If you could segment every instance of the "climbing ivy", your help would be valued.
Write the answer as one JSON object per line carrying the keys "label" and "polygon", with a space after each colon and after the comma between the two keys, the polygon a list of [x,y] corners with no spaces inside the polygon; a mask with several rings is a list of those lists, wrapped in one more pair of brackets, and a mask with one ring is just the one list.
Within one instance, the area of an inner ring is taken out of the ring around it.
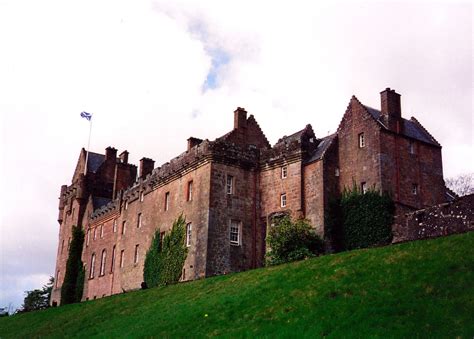
{"label": "climbing ivy", "polygon": [[147,287],[152,287],[173,284],[179,281],[187,254],[187,248],[185,244],[186,230],[186,221],[183,215],[180,215],[173,224],[171,231],[164,236],[162,243],[160,241],[160,229],[156,231],[149,249],[147,252],[144,265],[144,280]]}
{"label": "climbing ivy", "polygon": [[69,249],[68,257],[66,265],[66,271],[64,279],[61,289],[61,305],[69,304],[77,302],[80,302],[83,293],[84,277],[84,267],[81,259],[84,239],[84,232],[80,226],[72,226],[72,237]]}

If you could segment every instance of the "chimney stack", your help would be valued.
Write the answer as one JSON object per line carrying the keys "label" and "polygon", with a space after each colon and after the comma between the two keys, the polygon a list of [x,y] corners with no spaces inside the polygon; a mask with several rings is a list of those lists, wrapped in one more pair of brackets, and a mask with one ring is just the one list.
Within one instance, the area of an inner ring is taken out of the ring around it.
{"label": "chimney stack", "polygon": [[122,163],[127,164],[128,162],[128,160],[129,152],[125,150],[126,151],[123,151],[119,156],[121,164]]}
{"label": "chimney stack", "polygon": [[154,167],[154,162],[152,159],[144,157],[140,161],[139,177],[142,178],[146,177],[149,174],[153,171]]}
{"label": "chimney stack", "polygon": [[383,121],[387,124],[387,127],[391,130],[398,132],[400,127],[401,115],[401,105],[400,94],[396,93],[394,89],[387,88],[380,93],[381,97],[381,112]]}
{"label": "chimney stack", "polygon": [[244,108],[238,107],[234,112],[234,129],[246,128],[247,118],[247,112]]}
{"label": "chimney stack", "polygon": [[110,146],[108,147],[107,147],[105,151],[106,151],[105,158],[106,162],[108,160],[113,160],[115,161],[117,154],[117,149],[114,148]]}
{"label": "chimney stack", "polygon": [[191,137],[187,139],[188,145],[187,144],[187,149],[188,151],[195,146],[200,144],[203,140],[198,138],[192,137]]}

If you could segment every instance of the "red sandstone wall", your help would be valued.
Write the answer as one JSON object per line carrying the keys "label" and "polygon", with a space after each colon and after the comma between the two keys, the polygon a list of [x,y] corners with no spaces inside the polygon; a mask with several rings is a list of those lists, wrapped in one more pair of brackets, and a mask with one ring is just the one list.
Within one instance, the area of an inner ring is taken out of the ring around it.
{"label": "red sandstone wall", "polygon": [[324,199],[325,201],[323,183],[323,161],[319,160],[305,166],[303,171],[304,175],[304,200],[305,218],[309,220],[311,224],[315,229],[320,238],[324,236]]}

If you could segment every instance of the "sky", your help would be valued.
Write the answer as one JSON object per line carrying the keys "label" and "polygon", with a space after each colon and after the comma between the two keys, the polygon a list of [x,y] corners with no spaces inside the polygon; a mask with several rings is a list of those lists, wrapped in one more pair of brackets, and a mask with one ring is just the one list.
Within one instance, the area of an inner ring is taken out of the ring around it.
{"label": "sky", "polygon": [[294,133],[310,123],[319,138],[335,132],[352,95],[367,105],[380,109],[380,92],[389,86],[402,95],[402,114],[405,118],[416,117],[443,146],[443,162],[445,178],[474,171],[472,22],[473,10],[471,1],[270,1],[171,1],[52,1],[0,0],[0,173],[2,192],[0,198],[0,306],[20,307],[25,291],[41,287],[53,275],[58,244],[58,197],[61,184],[70,184],[81,147],[87,147],[89,124],[78,115],[83,111],[93,113],[90,150],[102,153],[109,145],[130,152],[130,162],[137,164],[142,157],[153,158],[157,167],[186,150],[186,138],[191,136],[212,140],[233,128],[233,111],[239,106],[253,114],[272,145],[282,136]]}

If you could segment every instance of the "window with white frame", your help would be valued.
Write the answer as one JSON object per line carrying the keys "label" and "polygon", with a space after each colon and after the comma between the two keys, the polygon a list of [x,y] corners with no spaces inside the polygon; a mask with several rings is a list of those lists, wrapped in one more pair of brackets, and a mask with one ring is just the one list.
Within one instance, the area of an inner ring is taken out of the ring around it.
{"label": "window with white frame", "polygon": [[142,225],[142,214],[140,213],[138,213],[137,220],[137,228],[140,228]]}
{"label": "window with white frame", "polygon": [[94,278],[95,271],[94,273],[95,265],[95,253],[93,253],[91,257],[90,272],[89,278],[91,279]]}
{"label": "window with white frame", "polygon": [[104,225],[102,224],[101,223],[100,230],[100,238],[103,238],[104,233],[104,229],[103,231],[104,228]]}
{"label": "window with white frame", "polygon": [[416,184],[412,184],[412,193],[413,195],[417,195],[418,193],[418,185]]}
{"label": "window with white frame", "polygon": [[106,257],[106,251],[107,250],[103,249],[101,257],[100,274],[100,276],[103,276],[105,273]]}
{"label": "window with white frame", "polygon": [[189,247],[191,246],[191,242],[192,228],[192,223],[187,223],[186,228],[186,246]]}
{"label": "window with white frame", "polygon": [[113,232],[116,233],[117,231],[117,219],[114,219],[113,222]]}
{"label": "window with white frame", "polygon": [[281,167],[281,178],[283,179],[287,178],[288,174],[288,168],[285,164],[285,166]]}
{"label": "window with white frame", "polygon": [[360,133],[358,136],[359,146],[359,148],[361,148],[365,147],[365,137],[364,133]]}
{"label": "window with white frame", "polygon": [[144,192],[141,192],[140,197],[140,202],[143,202],[144,200]]}
{"label": "window with white frame", "polygon": [[97,231],[96,233],[97,229],[97,227],[94,227],[93,235],[93,239],[96,240],[96,239],[97,233],[96,235]]}
{"label": "window with white frame", "polygon": [[120,257],[120,268],[123,268],[124,266],[124,250],[121,250]]}
{"label": "window with white frame", "polygon": [[138,244],[135,246],[134,261],[135,264],[138,263],[139,255],[139,246]]}
{"label": "window with white frame", "polygon": [[233,194],[234,190],[234,177],[230,175],[227,175],[226,180],[226,194],[230,195]]}
{"label": "window with white frame", "polygon": [[367,192],[368,188],[367,189],[367,184],[366,182],[362,182],[361,185],[361,192],[365,194]]}
{"label": "window with white frame", "polygon": [[233,245],[240,245],[241,243],[241,222],[237,220],[231,220],[230,225],[230,243]]}
{"label": "window with white frame", "polygon": [[187,190],[187,201],[192,201],[193,191],[193,181],[189,181],[188,183]]}
{"label": "window with white frame", "polygon": [[169,210],[169,205],[170,201],[169,203],[170,197],[170,192],[166,192],[165,195],[165,199],[164,210],[167,211]]}
{"label": "window with white frame", "polygon": [[284,193],[280,195],[280,199],[281,207],[286,207],[287,203],[287,200],[286,193]]}

